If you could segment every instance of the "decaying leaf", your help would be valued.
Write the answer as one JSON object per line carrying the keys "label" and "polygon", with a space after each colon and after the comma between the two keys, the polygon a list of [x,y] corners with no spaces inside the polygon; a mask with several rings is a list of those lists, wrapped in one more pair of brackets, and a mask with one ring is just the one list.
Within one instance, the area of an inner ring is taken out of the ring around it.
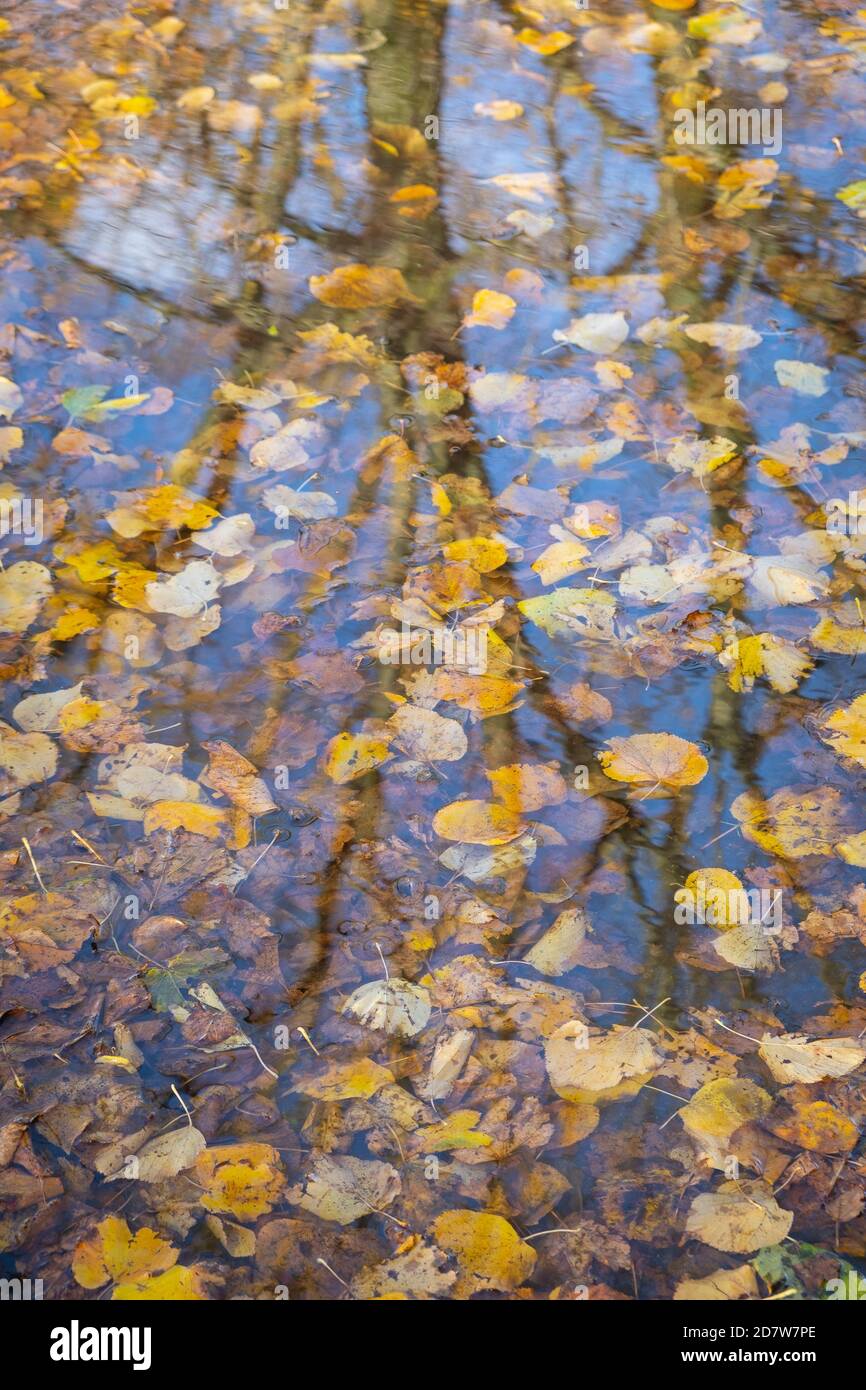
{"label": "decaying leaf", "polygon": [[357,1018],[365,1027],[397,1036],[412,1037],[424,1028],[430,1016],[431,1008],[430,996],[426,989],[396,977],[366,983],[353,992],[343,1005],[342,1012]]}
{"label": "decaying leaf", "polygon": [[613,1029],[609,1033],[590,1034],[582,1023],[567,1022],[557,1029],[545,1043],[545,1058],[551,1086],[563,1099],[576,1103],[592,1103],[635,1095],[659,1068],[663,1059],[647,1029]]}
{"label": "decaying leaf", "polygon": [[787,1236],[793,1222],[793,1213],[782,1208],[775,1199],[769,1186],[760,1180],[722,1183],[716,1191],[699,1195],[692,1202],[686,1221],[686,1233],[716,1249],[737,1253],[747,1253],[778,1244]]}
{"label": "decaying leaf", "polygon": [[866,1050],[853,1038],[833,1038],[808,1041],[804,1035],[784,1034],[775,1036],[765,1033],[761,1041],[759,1051],[775,1080],[786,1085],[794,1083],[813,1084],[824,1080],[845,1076],[860,1066],[866,1058]]}
{"label": "decaying leaf", "polygon": [[287,1192],[287,1200],[323,1220],[345,1225],[390,1206],[402,1188],[399,1174],[391,1165],[375,1160],[366,1160],[347,1155],[321,1155],[316,1160],[304,1180]]}
{"label": "decaying leaf", "polygon": [[517,1288],[531,1275],[537,1257],[532,1247],[521,1239],[510,1223],[500,1216],[476,1211],[455,1209],[442,1212],[432,1224],[431,1233],[437,1245],[454,1257],[458,1265],[459,1277],[453,1291],[455,1297],[464,1298],[485,1290],[509,1291]]}

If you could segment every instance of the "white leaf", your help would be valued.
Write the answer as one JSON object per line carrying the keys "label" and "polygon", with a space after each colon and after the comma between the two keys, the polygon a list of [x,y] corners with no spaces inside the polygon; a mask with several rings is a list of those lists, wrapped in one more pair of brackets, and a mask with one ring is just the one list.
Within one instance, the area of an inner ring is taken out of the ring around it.
{"label": "white leaf", "polygon": [[192,561],[184,570],[168,579],[152,582],[145,586],[145,596],[152,611],[168,613],[184,618],[191,618],[202,612],[216,596],[221,585],[221,576],[209,561]]}
{"label": "white leaf", "polygon": [[553,334],[554,340],[578,346],[588,351],[601,355],[612,354],[628,337],[629,329],[622,311],[612,313],[591,313],[571,321],[565,330],[556,330]]}

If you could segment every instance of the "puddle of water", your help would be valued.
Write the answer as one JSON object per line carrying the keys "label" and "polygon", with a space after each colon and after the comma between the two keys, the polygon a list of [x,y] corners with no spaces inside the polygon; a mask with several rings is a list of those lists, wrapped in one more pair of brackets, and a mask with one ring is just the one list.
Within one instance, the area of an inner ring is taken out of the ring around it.
{"label": "puddle of water", "polygon": [[[859,695],[861,658],[842,640],[816,640],[820,620],[858,631],[863,539],[834,543],[822,506],[860,486],[862,240],[856,186],[865,30],[841,12],[748,7],[716,43],[688,29],[693,14],[546,3],[540,41],[508,5],[368,3],[365,7],[178,4],[176,31],[159,9],[28,2],[8,10],[0,91],[4,375],[19,392],[4,423],[7,493],[41,501],[43,534],[7,536],[4,563],[46,566],[48,587],[23,626],[13,610],[2,640],[9,739],[29,728],[49,741],[57,767],[46,779],[9,776],[3,836],[4,1084],[11,1122],[26,1121],[1,1243],[9,1270],[44,1278],[51,1298],[79,1296],[69,1250],[120,1208],[133,1230],[155,1224],[212,1297],[286,1284],[292,1297],[331,1298],[335,1289],[303,1241],[335,1242],[298,1186],[322,1155],[391,1164],[401,1192],[353,1220],[340,1268],[350,1280],[450,1210],[497,1212],[521,1235],[591,1220],[586,1243],[550,1237],[526,1278],[535,1296],[599,1285],[658,1299],[728,1260],[707,1242],[681,1243],[685,1186],[714,1191],[727,1169],[702,1166],[671,1114],[706,1081],[736,1073],[772,1093],[771,1128],[729,1147],[746,1174],[780,1175],[805,1144],[778,1138],[787,1104],[757,1056],[717,1028],[859,1037],[862,939],[848,921],[832,948],[801,922],[857,905],[863,872],[839,853],[776,856],[738,831],[732,803],[796,784],[833,787],[848,807],[830,841],[860,832],[861,768],[820,737],[827,711]],[[669,1050],[652,1086],[601,1106],[597,1129],[551,1089],[543,1043],[568,1019],[589,1019],[596,1040],[665,1001],[643,1028]],[[783,896],[782,970],[739,970],[713,952],[713,930],[676,923],[674,893],[696,869],[717,866]],[[184,1121],[183,1104],[222,1164],[235,1144],[274,1175],[229,1201],[205,1158],[151,1184],[118,1175],[146,1142]],[[674,795],[634,794],[599,768],[608,740],[668,733],[696,744],[706,773]],[[460,635],[488,604],[484,677],[377,660],[377,629],[442,623]],[[728,106],[784,112],[783,149],[677,146],[673,118],[711,85]],[[434,829],[436,813],[462,798],[491,801],[491,773],[520,763],[547,782],[496,803],[526,822],[466,851]],[[414,983],[434,1013],[409,1039],[369,1029],[340,1011],[354,989],[386,972]],[[858,1260],[866,1237],[859,1214],[839,1225],[796,1183],[789,1192],[794,1238]],[[576,963],[551,976],[517,963],[559,915],[585,905],[592,928]],[[719,654],[769,632],[796,675],[740,689]],[[436,1043],[469,1029],[471,1059],[434,1106],[425,1086]],[[518,606],[556,590],[588,590],[581,616],[551,631]],[[422,747],[391,742],[405,698],[452,721]],[[334,739],[366,732],[367,774],[340,777]],[[69,711],[21,717],[20,700],[83,683]],[[170,751],[119,781],[103,760],[157,742]],[[681,328],[722,322],[756,330],[735,352]],[[487,1142],[455,1145],[432,1127],[467,1109]],[[393,1074],[378,1099],[344,1074],[367,1058]],[[258,1233],[238,1266],[213,1215]],[[845,1081],[828,1098],[858,1124],[862,1089]],[[309,1222],[284,1249],[269,1226],[284,1216]],[[210,521],[248,517],[224,539],[213,555]],[[191,590],[190,564],[207,567],[210,591]],[[465,1269],[439,1296],[470,1296]],[[817,1145],[819,1179],[840,1151]],[[692,463],[678,472],[668,459],[679,441]]]}

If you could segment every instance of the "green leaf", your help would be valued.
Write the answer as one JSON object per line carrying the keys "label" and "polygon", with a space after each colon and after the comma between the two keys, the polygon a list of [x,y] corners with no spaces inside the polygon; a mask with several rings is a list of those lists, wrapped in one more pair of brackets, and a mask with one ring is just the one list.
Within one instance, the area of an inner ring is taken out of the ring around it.
{"label": "green leaf", "polygon": [[845,186],[836,192],[836,197],[849,207],[853,209],[858,209],[866,205],[866,180],[860,180]]}
{"label": "green leaf", "polygon": [[72,418],[79,418],[84,417],[102,401],[110,388],[106,385],[95,385],[70,389],[61,398],[61,403]]}

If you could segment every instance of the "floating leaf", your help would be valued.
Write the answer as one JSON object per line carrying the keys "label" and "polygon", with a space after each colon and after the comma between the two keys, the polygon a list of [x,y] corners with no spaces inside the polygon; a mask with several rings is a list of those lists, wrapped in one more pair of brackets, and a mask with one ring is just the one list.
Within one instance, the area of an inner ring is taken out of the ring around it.
{"label": "floating leaf", "polygon": [[546,56],[551,56],[561,51],[575,42],[574,36],[559,31],[541,32],[532,28],[524,28],[516,34],[517,41],[541,55]]}
{"label": "floating leaf", "polygon": [[433,830],[443,838],[465,844],[494,845],[505,844],[514,839],[526,828],[519,814],[500,804],[476,800],[459,800],[440,809],[433,818]]}
{"label": "floating leaf", "polygon": [[322,1220],[347,1225],[362,1217],[388,1208],[401,1190],[401,1182],[397,1171],[388,1164],[375,1160],[366,1160],[348,1155],[321,1156],[316,1159],[313,1167],[301,1184],[296,1185],[287,1194],[288,1201],[312,1213]]}
{"label": "floating leaf", "polygon": [[820,737],[839,755],[853,760],[861,765],[866,766],[866,695],[860,695],[848,706],[834,712],[824,719],[820,728]]}
{"label": "floating leaf", "polygon": [[395,1036],[412,1037],[423,1029],[430,1017],[431,1005],[429,991],[402,979],[393,977],[386,980],[374,980],[361,985],[343,1004],[341,1012],[352,1016],[365,1026],[373,1030],[379,1030]]}
{"label": "floating leaf", "polygon": [[326,275],[312,276],[309,283],[311,292],[319,301],[331,307],[350,309],[360,309],[374,307],[387,307],[402,302],[419,302],[409,289],[400,270],[384,266],[372,267],[361,264],[350,264],[336,268]]}
{"label": "floating leaf", "polygon": [[468,1210],[454,1209],[440,1213],[432,1223],[431,1234],[437,1245],[456,1258],[459,1270],[459,1279],[453,1290],[454,1298],[469,1298],[473,1293],[489,1290],[511,1292],[525,1282],[535,1267],[536,1255],[531,1246],[522,1240],[508,1221],[498,1215]]}
{"label": "floating leaf", "polygon": [[43,565],[30,561],[21,561],[0,572],[0,632],[13,633],[22,633],[35,621],[43,604],[52,591],[51,572]]}
{"label": "floating leaf", "polygon": [[335,782],[342,785],[377,768],[393,756],[388,741],[381,736],[362,732],[355,734],[342,732],[330,741],[326,750],[324,768],[327,775]]}
{"label": "floating leaf", "polygon": [[506,294],[488,289],[483,289],[475,293],[471,312],[464,316],[463,328],[486,327],[499,330],[504,329],[514,314],[516,307],[516,301]]}
{"label": "floating leaf", "polygon": [[627,339],[629,330],[624,316],[621,310],[613,313],[591,313],[571,321],[566,329],[554,331],[553,336],[556,341],[574,345],[600,356],[609,356]]}
{"label": "floating leaf", "polygon": [[614,1028],[610,1032],[590,1035],[582,1023],[567,1022],[554,1031],[545,1044],[545,1059],[552,1087],[563,1099],[578,1103],[593,1103],[636,1095],[641,1088],[660,1067],[663,1060],[647,1028]]}
{"label": "floating leaf", "polygon": [[[721,1269],[701,1278],[693,1279],[685,1279],[678,1283],[673,1294],[673,1301],[730,1301],[742,1298],[757,1299],[759,1295],[757,1280],[754,1269],[749,1263],[733,1269]],[[661,0],[654,0],[658,5]]]}
{"label": "floating leaf", "polygon": [[522,959],[544,975],[557,977],[567,973],[582,961],[583,955],[582,949],[587,934],[591,929],[586,913],[581,908],[572,908],[561,913],[554,922]]}
{"label": "floating leaf", "polygon": [[770,1127],[777,1136],[799,1148],[826,1154],[848,1153],[859,1143],[860,1133],[857,1125],[842,1112],[827,1101],[794,1102],[790,1118],[775,1123]]}
{"label": "floating leaf", "polygon": [[704,1084],[678,1113],[684,1127],[698,1142],[715,1168],[724,1169],[729,1155],[732,1138],[741,1126],[762,1120],[772,1108],[773,1101],[770,1095],[754,1083],[744,1078],[721,1077]]}
{"label": "floating leaf", "polygon": [[614,780],[630,783],[637,787],[648,787],[653,791],[659,789],[663,794],[699,783],[708,771],[707,759],[696,745],[673,734],[656,733],[610,739],[607,743],[608,750],[597,755],[606,775]]}
{"label": "floating leaf", "polygon": [[200,1200],[207,1211],[231,1214],[241,1221],[252,1220],[271,1210],[283,1192],[284,1180],[278,1152],[268,1144],[251,1142],[214,1146],[203,1151],[196,1160],[194,1172],[196,1181],[205,1191]]}
{"label": "floating leaf", "polygon": [[732,814],[740,822],[744,837],[768,852],[784,858],[795,859],[810,855],[832,856],[837,841],[841,840],[850,824],[843,796],[837,788],[828,785],[808,788],[783,787],[766,800],[756,793],[746,792],[736,798],[731,807]]}
{"label": "floating leaf", "polygon": [[802,1034],[782,1034],[774,1036],[765,1032],[758,1051],[775,1079],[785,1085],[796,1083],[810,1084],[847,1075],[861,1065],[866,1057],[866,1051],[856,1039],[844,1037],[808,1041]]}
{"label": "floating leaf", "polygon": [[134,1235],[124,1219],[110,1215],[97,1225],[95,1234],[77,1245],[73,1256],[72,1271],[77,1283],[85,1289],[97,1289],[110,1282],[121,1284],[137,1282],[170,1269],[178,1260],[178,1251],[150,1228],[142,1228]]}
{"label": "floating leaf", "polygon": [[815,397],[823,396],[829,388],[828,384],[829,370],[804,361],[779,359],[774,364],[775,373],[780,386],[792,389],[798,394]]}
{"label": "floating leaf", "polygon": [[736,353],[759,345],[762,341],[762,335],[748,326],[719,322],[684,324],[683,332],[692,340],[718,348],[727,353]]}
{"label": "floating leaf", "polygon": [[793,1214],[778,1205],[769,1186],[761,1181],[739,1181],[723,1183],[716,1192],[701,1194],[691,1204],[686,1224],[686,1233],[717,1249],[737,1253],[746,1253],[777,1244],[787,1236],[793,1223]]}

